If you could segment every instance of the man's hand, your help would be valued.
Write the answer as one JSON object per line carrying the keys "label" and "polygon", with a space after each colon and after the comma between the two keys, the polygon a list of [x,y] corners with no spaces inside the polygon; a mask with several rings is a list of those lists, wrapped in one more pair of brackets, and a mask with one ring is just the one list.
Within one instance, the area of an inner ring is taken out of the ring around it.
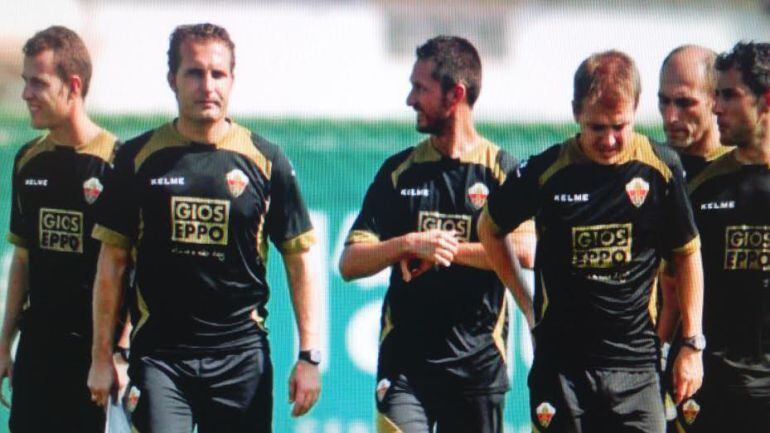
{"label": "man's hand", "polygon": [[113,361],[115,365],[116,377],[115,383],[113,387],[113,402],[119,402],[121,396],[123,396],[125,389],[129,382],[128,373],[128,361],[119,353],[115,353],[113,356]]}
{"label": "man's hand", "polygon": [[7,408],[10,408],[10,402],[6,398],[2,392],[2,384],[6,377],[7,377],[9,381],[9,385],[12,386],[13,360],[11,359],[10,350],[8,347],[0,348],[0,403]]}
{"label": "man's hand", "polygon": [[458,251],[459,242],[454,231],[449,231],[435,229],[423,232],[417,232],[409,233],[406,237],[408,248],[412,255],[420,259],[435,263],[442,266],[449,267]]}
{"label": "man's hand", "polygon": [[693,395],[701,387],[703,376],[702,352],[693,349],[687,346],[683,346],[680,351],[675,361],[673,372],[674,398],[677,405]]}
{"label": "man's hand", "polygon": [[429,261],[413,258],[415,259],[402,259],[400,262],[400,267],[402,278],[405,282],[409,282],[413,279],[421,275],[434,267],[433,263]]}
{"label": "man's hand", "polygon": [[116,383],[117,372],[115,364],[112,356],[108,356],[103,359],[93,359],[89,373],[87,383],[89,389],[91,393],[91,399],[96,405],[104,407],[108,401],[109,393],[114,392],[113,387]]}
{"label": "man's hand", "polygon": [[293,369],[289,381],[289,402],[294,403],[291,414],[295,417],[301,416],[308,412],[318,400],[321,390],[318,366],[309,363],[304,361],[298,360]]}

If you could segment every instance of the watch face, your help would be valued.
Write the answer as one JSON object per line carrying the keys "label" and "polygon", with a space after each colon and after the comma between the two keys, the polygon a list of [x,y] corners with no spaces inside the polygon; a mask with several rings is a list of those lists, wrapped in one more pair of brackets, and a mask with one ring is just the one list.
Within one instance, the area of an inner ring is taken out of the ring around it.
{"label": "watch face", "polygon": [[318,350],[310,350],[309,353],[310,357],[310,361],[314,363],[320,363],[321,361],[321,352]]}

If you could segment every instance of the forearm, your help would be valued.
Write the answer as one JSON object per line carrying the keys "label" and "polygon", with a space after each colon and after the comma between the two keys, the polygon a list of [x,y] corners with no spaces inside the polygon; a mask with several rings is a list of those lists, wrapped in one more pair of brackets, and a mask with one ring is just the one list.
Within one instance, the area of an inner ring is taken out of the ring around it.
{"label": "forearm", "polygon": [[93,360],[104,360],[112,357],[114,341],[114,333],[123,296],[123,278],[128,262],[128,252],[106,244],[102,244],[97,266],[93,295],[93,335],[92,356]]}
{"label": "forearm", "polygon": [[16,246],[12,259],[9,276],[4,319],[0,333],[0,349],[9,349],[18,329],[18,320],[28,293],[29,272],[28,253],[26,249]]}
{"label": "forearm", "polygon": [[662,300],[660,314],[658,319],[657,330],[658,336],[661,342],[670,342],[672,338],[679,320],[679,302],[677,298],[676,287],[676,280],[662,271],[659,273],[659,284]]}
{"label": "forearm", "polygon": [[287,254],[283,256],[294,311],[298,330],[300,350],[318,349],[320,344],[319,337],[319,306],[318,289],[312,268],[309,252],[302,252],[294,254]]}
{"label": "forearm", "polygon": [[360,243],[355,243],[347,245],[344,250],[340,260],[339,269],[342,276],[346,281],[369,276],[375,274],[399,261],[407,256],[408,249],[407,245],[406,236],[401,236],[384,241]]}
{"label": "forearm", "polygon": [[686,337],[702,334],[703,289],[703,275],[700,251],[697,251],[687,255],[674,255],[674,261],[676,272],[676,282],[677,296],[680,308],[682,329],[682,335]]}
{"label": "forearm", "polygon": [[494,233],[485,215],[481,216],[478,228],[479,237],[487,255],[487,259],[493,269],[501,280],[509,289],[531,328],[534,326],[534,317],[532,297],[522,274],[522,270],[513,244],[508,237],[501,237]]}
{"label": "forearm", "polygon": [[473,267],[480,269],[488,270],[492,269],[483,246],[480,242],[475,242],[473,243],[461,243],[459,244],[457,253],[454,258],[454,262],[461,265]]}
{"label": "forearm", "polygon": [[521,267],[530,269],[534,268],[535,255],[537,238],[535,228],[534,220],[527,220],[517,227],[509,236],[510,240],[513,244],[514,249],[517,258]]}

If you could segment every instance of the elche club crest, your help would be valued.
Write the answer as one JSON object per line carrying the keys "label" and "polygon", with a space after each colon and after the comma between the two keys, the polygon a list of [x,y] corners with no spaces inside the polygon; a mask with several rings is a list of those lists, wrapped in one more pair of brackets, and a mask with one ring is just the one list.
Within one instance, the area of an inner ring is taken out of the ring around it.
{"label": "elche club crest", "polygon": [[535,410],[538,422],[544,428],[548,428],[554,416],[556,411],[554,407],[548,402],[542,402]]}
{"label": "elche club crest", "polygon": [[98,178],[94,177],[91,177],[83,183],[83,189],[84,197],[85,201],[89,204],[93,204],[98,198],[103,190],[103,186]]}
{"label": "elche club crest", "polygon": [[385,396],[391,385],[391,382],[386,378],[384,378],[378,382],[376,389],[376,392],[378,401],[381,402],[384,400]]}
{"label": "elche club crest", "polygon": [[640,177],[636,177],[627,183],[625,187],[627,195],[634,206],[638,208],[642,206],[645,201],[649,191],[649,183]]}
{"label": "elche club crest", "polygon": [[473,206],[477,209],[479,209],[485,205],[487,198],[489,194],[489,190],[486,185],[480,182],[477,182],[468,189],[468,197]]}
{"label": "elche club crest", "polygon": [[701,409],[700,405],[695,401],[689,398],[682,406],[682,413],[685,421],[689,426],[694,422],[699,413]]}
{"label": "elche club crest", "polygon": [[228,189],[231,195],[236,198],[240,196],[244,191],[249,182],[249,180],[245,173],[239,169],[234,169],[226,174],[226,180]]}

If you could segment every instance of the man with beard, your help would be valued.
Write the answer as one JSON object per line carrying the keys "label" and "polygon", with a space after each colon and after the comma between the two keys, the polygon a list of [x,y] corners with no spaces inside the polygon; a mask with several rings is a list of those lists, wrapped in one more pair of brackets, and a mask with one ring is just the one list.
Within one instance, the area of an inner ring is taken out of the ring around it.
{"label": "man with beard", "polygon": [[[459,37],[439,36],[416,49],[417,58],[410,79],[413,86],[405,102],[417,112],[417,130],[431,135],[428,139],[385,160],[366,194],[362,209],[351,230],[339,265],[342,276],[347,280],[368,276],[390,267],[392,272],[382,312],[376,395],[378,432],[429,433],[435,428],[444,433],[502,433],[504,394],[508,387],[506,367],[507,304],[504,287],[491,270],[475,232],[477,217],[489,194],[499,188],[515,161],[511,156],[476,132],[471,112],[481,87],[481,62],[473,44]],[[517,234],[506,238],[508,248],[516,241],[522,262],[531,267],[533,235],[524,225]],[[525,312],[532,308],[528,293],[516,298]]]}
{"label": "man with beard", "polygon": [[[85,44],[75,32],[62,26],[53,26],[37,33],[24,44],[23,88],[22,97],[27,105],[33,128],[48,132],[21,147],[16,157],[12,174],[11,218],[8,239],[15,246],[11,266],[3,327],[0,336],[0,378],[8,377],[13,386],[9,426],[14,433],[57,431],[79,433],[102,433],[105,428],[105,412],[91,401],[86,381],[90,359],[92,284],[100,244],[89,237],[94,222],[95,208],[101,201],[102,184],[110,169],[117,138],[93,122],[86,112],[85,103],[92,73],[91,59]],[[11,347],[15,334],[20,328],[21,334],[15,364],[11,359]],[[104,355],[112,359],[114,349],[107,347]],[[115,324],[105,330],[113,334]]]}
{"label": "man with beard", "polygon": [[[538,235],[535,272],[535,356],[528,380],[530,391],[530,413],[534,431],[546,433],[640,432],[661,433],[665,427],[658,370],[659,360],[652,314],[652,296],[661,255],[676,265],[684,337],[701,338],[701,276],[699,242],[686,193],[681,165],[674,152],[633,131],[641,87],[638,71],[632,58],[617,50],[593,54],[582,62],[574,76],[573,114],[580,127],[579,134],[523,162],[497,193],[491,194],[479,224],[479,236],[498,275],[509,286],[525,292],[518,284],[516,264],[501,239],[521,222],[534,216]],[[677,396],[687,397],[699,389],[702,373],[700,351],[684,348],[676,359]]]}
{"label": "man with beard", "polygon": [[716,62],[718,77],[715,108],[722,144],[737,146],[735,150],[717,160],[691,181],[689,189],[697,225],[702,237],[704,268],[704,333],[708,341],[704,356],[705,377],[702,390],[682,404],[683,426],[688,433],[717,432],[770,432],[770,168],[770,43],[738,43],[731,52],[720,55]]}
{"label": "man with beard", "polygon": [[[687,178],[691,180],[701,172],[709,163],[728,152],[732,149],[721,145],[715,117],[713,111],[715,100],[716,78],[717,74],[714,66],[716,55],[712,50],[700,46],[686,45],[674,49],[664,60],[661,69],[658,95],[659,107],[668,144],[678,152]],[[672,341],[674,346],[667,358],[664,385],[666,392],[665,400],[669,431],[676,432],[679,425],[683,424],[682,407],[673,405],[672,375],[673,361],[681,346],[681,338],[672,338],[676,328],[679,314],[675,283],[671,266],[668,262],[660,274],[660,286],[662,301],[658,324],[658,335],[664,346],[663,353],[667,354],[668,342]]]}

